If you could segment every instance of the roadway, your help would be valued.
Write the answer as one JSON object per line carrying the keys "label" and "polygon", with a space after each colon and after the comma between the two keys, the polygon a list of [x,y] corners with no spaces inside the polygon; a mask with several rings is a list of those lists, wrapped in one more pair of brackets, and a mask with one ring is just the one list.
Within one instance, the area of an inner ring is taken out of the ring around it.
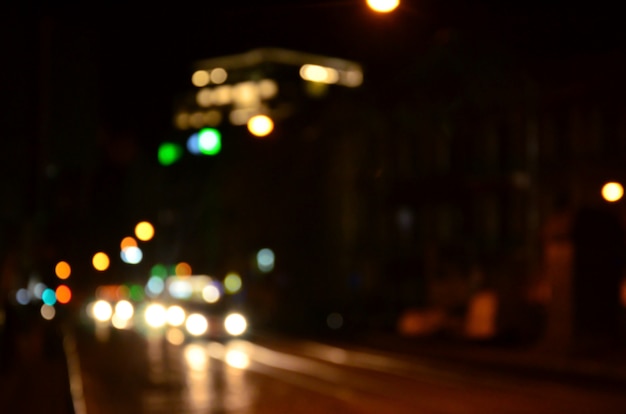
{"label": "roadway", "polygon": [[268,335],[253,335],[246,339],[224,342],[199,340],[173,345],[158,334],[143,335],[133,330],[114,330],[104,337],[94,335],[87,327],[73,334],[76,360],[70,367],[70,372],[74,371],[74,389],[81,389],[84,400],[79,401],[77,414],[172,413],[368,413],[546,413],[626,413],[626,395],[619,386],[601,386],[593,381],[570,381],[543,376],[521,375],[505,370],[488,369],[480,366],[378,350]]}

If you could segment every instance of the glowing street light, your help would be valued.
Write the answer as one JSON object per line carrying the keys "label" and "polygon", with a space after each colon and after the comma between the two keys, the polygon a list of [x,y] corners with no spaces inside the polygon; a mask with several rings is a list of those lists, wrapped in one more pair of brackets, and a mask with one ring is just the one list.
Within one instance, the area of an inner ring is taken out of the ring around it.
{"label": "glowing street light", "polygon": [[615,202],[621,199],[624,193],[623,187],[620,183],[616,182],[607,182],[602,188],[602,195],[605,200],[609,202]]}
{"label": "glowing street light", "polygon": [[248,130],[255,136],[261,138],[266,136],[272,132],[274,127],[274,124],[271,118],[265,115],[257,115],[250,118],[247,124]]}
{"label": "glowing street light", "polygon": [[146,221],[142,221],[136,225],[135,230],[135,234],[138,239],[142,241],[149,241],[154,235],[154,228],[152,224]]}
{"label": "glowing street light", "polygon": [[99,252],[94,255],[92,259],[92,263],[95,269],[99,271],[104,271],[108,268],[110,264],[110,260],[107,254],[103,252]]}
{"label": "glowing street light", "polygon": [[398,0],[367,0],[368,6],[373,10],[380,13],[388,13],[396,9],[399,5],[400,1]]}

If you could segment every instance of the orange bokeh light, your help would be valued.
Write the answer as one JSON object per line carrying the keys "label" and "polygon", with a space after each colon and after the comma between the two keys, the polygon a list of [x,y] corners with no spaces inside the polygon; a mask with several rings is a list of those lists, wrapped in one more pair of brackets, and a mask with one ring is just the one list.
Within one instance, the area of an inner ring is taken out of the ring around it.
{"label": "orange bokeh light", "polygon": [[128,236],[128,237],[123,238],[120,244],[121,251],[129,247],[137,247],[138,245],[136,240],[132,237]]}
{"label": "orange bokeh light", "polygon": [[190,265],[185,262],[181,262],[177,264],[175,268],[175,272],[177,276],[187,276],[191,275],[192,270]]}
{"label": "orange bokeh light", "polygon": [[71,299],[72,295],[71,290],[68,286],[64,285],[59,285],[56,290],[55,292],[57,300],[59,303],[64,304],[68,303]]}
{"label": "orange bokeh light", "polygon": [[55,272],[56,276],[60,279],[68,279],[71,273],[71,268],[70,266],[67,262],[63,261],[59,261],[55,267]]}

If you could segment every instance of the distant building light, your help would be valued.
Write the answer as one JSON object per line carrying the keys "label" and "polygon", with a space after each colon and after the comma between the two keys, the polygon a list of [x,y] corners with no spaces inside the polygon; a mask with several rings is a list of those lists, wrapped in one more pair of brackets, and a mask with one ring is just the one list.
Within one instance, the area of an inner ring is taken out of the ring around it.
{"label": "distant building light", "polygon": [[71,268],[70,266],[67,262],[63,261],[59,261],[55,267],[55,273],[58,278],[63,280],[69,278],[69,277],[71,273]]}
{"label": "distant building light", "polygon": [[341,72],[341,83],[346,86],[351,87],[357,87],[361,85],[363,81],[363,73],[359,70],[349,70],[351,71]]}
{"label": "distant building light", "polygon": [[602,188],[601,192],[604,199],[609,202],[615,202],[621,199],[624,193],[623,187],[620,183],[616,182],[607,182]]}
{"label": "distant building light", "polygon": [[214,89],[212,100],[215,105],[227,105],[232,103],[232,85],[223,85]]}
{"label": "distant building light", "polygon": [[300,76],[305,80],[313,82],[317,82],[329,84],[333,84],[338,82],[339,78],[339,72],[335,69],[318,65],[308,64],[304,64],[300,69]]}
{"label": "distant building light", "polygon": [[199,129],[200,128],[204,125],[204,119],[203,112],[195,112],[189,116],[189,125],[193,128]]}
{"label": "distant building light", "polygon": [[31,299],[31,295],[29,291],[26,289],[22,288],[17,291],[16,296],[16,300],[19,304],[23,305],[27,305],[30,301]]}
{"label": "distant building light", "polygon": [[259,89],[256,83],[251,81],[241,82],[234,85],[232,91],[232,95],[233,103],[238,106],[243,107],[254,107],[259,105],[260,100],[260,96]]}
{"label": "distant building light", "polygon": [[216,110],[210,110],[206,112],[203,115],[204,124],[208,126],[216,126],[220,124],[222,120],[222,113]]}
{"label": "distant building light", "polygon": [[215,84],[220,84],[226,81],[228,75],[225,69],[221,68],[214,68],[210,73],[210,80]]}
{"label": "distant building light", "polygon": [[208,88],[201,88],[196,94],[196,101],[199,106],[206,107],[210,107],[213,102],[213,93],[212,89]]}
{"label": "distant building light", "polygon": [[199,87],[203,87],[210,83],[210,77],[209,73],[205,70],[198,70],[192,74],[192,76],[191,80],[194,86]]}
{"label": "distant building light", "polygon": [[138,247],[134,246],[130,246],[122,250],[120,254],[122,261],[128,264],[137,264],[141,262],[143,258],[143,254],[142,250]]}
{"label": "distant building light", "polygon": [[387,13],[392,11],[396,9],[399,5],[400,1],[398,0],[367,0],[368,6],[373,10],[380,13]]}
{"label": "distant building light", "polygon": [[55,308],[51,305],[43,304],[40,309],[40,313],[43,318],[47,320],[51,320],[55,318],[56,312]]}
{"label": "distant building light", "polygon": [[175,127],[181,130],[184,130],[189,128],[189,114],[185,112],[181,112],[176,115],[174,121]]}
{"label": "distant building light", "polygon": [[146,221],[140,221],[135,227],[135,234],[138,239],[142,241],[149,241],[154,237],[155,231],[153,226],[150,222]]}
{"label": "distant building light", "polygon": [[271,249],[267,248],[262,248],[264,249],[259,250],[256,257],[257,261],[257,265],[260,271],[266,273],[272,271],[274,267],[275,263],[275,257],[274,253]]}
{"label": "distant building light", "polygon": [[274,80],[270,79],[264,79],[258,82],[258,87],[259,93],[262,99],[270,99],[276,96],[278,92],[278,85]]}
{"label": "distant building light", "polygon": [[229,120],[232,125],[246,125],[249,119],[257,113],[257,109],[243,108],[235,109],[230,111],[229,116]]}
{"label": "distant building light", "polygon": [[260,138],[264,137],[268,135],[272,132],[274,128],[274,124],[271,118],[265,115],[257,115],[250,118],[247,123],[248,130],[255,136]]}

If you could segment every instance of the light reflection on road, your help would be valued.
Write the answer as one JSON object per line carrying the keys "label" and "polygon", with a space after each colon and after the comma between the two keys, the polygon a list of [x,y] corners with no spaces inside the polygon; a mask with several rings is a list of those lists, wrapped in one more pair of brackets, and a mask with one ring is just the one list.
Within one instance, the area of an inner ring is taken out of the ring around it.
{"label": "light reflection on road", "polygon": [[[185,365],[185,389],[188,412],[240,412],[254,403],[256,392],[256,388],[248,379],[244,370],[248,365],[249,359],[245,349],[235,343],[224,345],[216,342],[204,343],[199,342],[184,345],[182,352]],[[217,362],[219,360],[226,363]]]}

